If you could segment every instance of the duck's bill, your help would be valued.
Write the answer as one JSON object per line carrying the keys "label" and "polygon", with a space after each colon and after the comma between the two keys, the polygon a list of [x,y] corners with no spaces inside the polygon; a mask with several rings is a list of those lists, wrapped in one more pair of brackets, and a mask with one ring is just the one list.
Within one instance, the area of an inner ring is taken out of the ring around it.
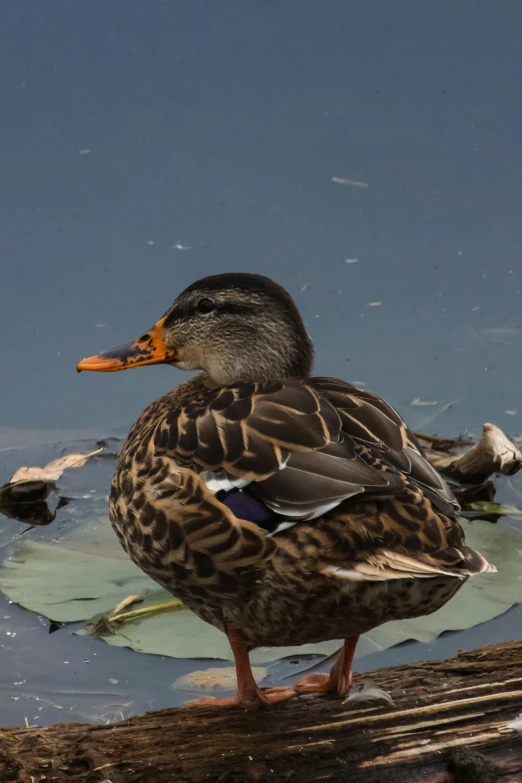
{"label": "duck's bill", "polygon": [[77,366],[77,371],[115,372],[139,366],[176,362],[177,357],[176,351],[168,348],[165,343],[162,336],[162,327],[165,319],[163,317],[154,327],[132,342],[84,359]]}

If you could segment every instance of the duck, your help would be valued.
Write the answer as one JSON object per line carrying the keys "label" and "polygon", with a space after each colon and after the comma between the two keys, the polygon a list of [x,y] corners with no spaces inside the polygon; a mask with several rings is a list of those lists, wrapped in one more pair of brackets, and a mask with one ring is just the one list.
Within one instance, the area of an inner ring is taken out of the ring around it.
{"label": "duck", "polygon": [[[313,692],[345,697],[352,685],[352,664],[359,636],[386,622],[428,615],[446,604],[470,576],[496,570],[481,554],[468,547],[458,519],[459,505],[451,489],[428,461],[421,446],[396,410],[375,394],[337,378],[313,376],[314,347],[295,302],[285,288],[263,275],[244,273],[225,273],[208,276],[188,286],[152,328],[130,343],[81,360],[77,371],[113,372],[163,363],[197,374],[148,405],[132,427],[120,453],[110,491],[109,516],[119,541],[133,562],[200,617],[227,635],[235,661],[238,692],[232,697],[193,700],[187,707],[214,706],[253,710]],[[344,643],[330,673],[306,673],[295,684],[261,689],[254,679],[248,654],[257,647],[283,647],[340,639]]]}

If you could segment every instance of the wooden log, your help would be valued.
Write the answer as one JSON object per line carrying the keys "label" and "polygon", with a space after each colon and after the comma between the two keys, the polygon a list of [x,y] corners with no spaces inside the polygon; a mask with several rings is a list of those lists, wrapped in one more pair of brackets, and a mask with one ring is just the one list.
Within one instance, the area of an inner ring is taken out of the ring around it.
{"label": "wooden log", "polygon": [[[518,449],[507,437],[501,429],[490,423],[485,423],[480,441],[464,453],[456,454],[448,454],[438,449],[427,450],[426,455],[431,464],[441,472],[454,478],[473,483],[482,481],[495,473],[500,473],[506,475],[512,475],[522,468],[522,454]],[[435,445],[439,439],[419,434],[419,437]]]}
{"label": "wooden log", "polygon": [[318,781],[361,783],[485,783],[522,781],[522,736],[507,725],[522,711],[522,642],[510,642],[461,653],[455,659],[410,664],[356,676],[355,687],[367,682],[391,694],[396,706],[380,701],[342,701],[334,698],[311,696],[253,713],[213,708],[164,710],[109,725],[56,725],[45,728],[0,728],[0,780],[4,783],[217,783],[314,783]]}

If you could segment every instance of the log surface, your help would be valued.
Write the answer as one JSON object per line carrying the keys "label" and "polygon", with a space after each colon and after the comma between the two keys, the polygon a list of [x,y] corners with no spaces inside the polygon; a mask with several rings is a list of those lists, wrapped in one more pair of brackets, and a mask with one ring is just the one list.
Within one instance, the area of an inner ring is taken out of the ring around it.
{"label": "log surface", "polygon": [[[393,697],[396,706],[380,701],[351,701],[347,703],[328,697],[306,697],[255,713],[212,708],[163,710],[110,725],[56,725],[45,728],[0,728],[0,782],[5,783],[168,783],[278,783],[313,783],[324,780],[333,783],[433,783],[499,781],[510,783],[522,782],[522,736],[506,726],[522,712],[522,642],[510,642],[461,653],[455,659],[410,664],[356,676],[354,686],[366,683],[384,689]],[[473,773],[451,772],[450,752],[479,751],[490,763],[480,763]]]}

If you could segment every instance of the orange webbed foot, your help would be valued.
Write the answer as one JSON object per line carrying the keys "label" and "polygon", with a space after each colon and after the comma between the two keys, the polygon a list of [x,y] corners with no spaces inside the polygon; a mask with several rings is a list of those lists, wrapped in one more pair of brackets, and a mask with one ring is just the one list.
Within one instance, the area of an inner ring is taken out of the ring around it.
{"label": "orange webbed foot", "polygon": [[301,695],[313,693],[329,693],[342,696],[347,694],[351,686],[352,680],[352,676],[351,672],[338,672],[335,677],[330,674],[311,674],[303,676],[293,687],[297,694]]}
{"label": "orange webbed foot", "polygon": [[286,701],[296,696],[297,694],[293,687],[288,686],[269,688],[262,690],[256,687],[255,693],[247,695],[240,696],[239,693],[231,697],[209,698],[204,698],[190,701],[185,706],[189,709],[204,707],[237,708],[250,711],[254,711],[260,708]]}

